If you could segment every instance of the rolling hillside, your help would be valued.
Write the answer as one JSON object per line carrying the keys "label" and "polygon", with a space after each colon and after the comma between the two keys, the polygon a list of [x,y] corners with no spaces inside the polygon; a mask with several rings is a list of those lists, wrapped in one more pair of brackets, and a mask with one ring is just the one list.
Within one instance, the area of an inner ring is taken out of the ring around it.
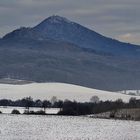
{"label": "rolling hillside", "polygon": [[53,95],[54,96],[55,96],[59,99],[65,100],[66,99],[80,101],[82,102],[89,101],[91,97],[96,95],[97,96],[101,99],[100,100],[106,101],[107,100],[112,100],[112,101],[116,100],[120,98],[124,101],[128,102],[131,97],[135,97],[139,99],[140,99],[140,96],[131,96],[113,92],[105,91],[94,89],[84,87],[70,84],[58,83],[30,83],[32,84],[20,85],[14,85],[4,84],[0,84],[0,98],[17,99],[29,96],[33,97],[35,99],[51,99]]}

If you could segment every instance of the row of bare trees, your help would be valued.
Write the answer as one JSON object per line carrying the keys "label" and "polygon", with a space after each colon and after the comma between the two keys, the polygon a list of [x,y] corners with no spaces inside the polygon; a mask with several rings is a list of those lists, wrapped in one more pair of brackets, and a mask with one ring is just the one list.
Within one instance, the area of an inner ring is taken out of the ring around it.
{"label": "row of bare trees", "polygon": [[109,101],[104,101],[106,102],[100,101],[100,100],[98,96],[95,96],[91,97],[89,102],[79,103],[81,102],[72,101],[68,100],[62,101],[63,100],[58,100],[57,97],[54,96],[50,99],[52,100],[41,100],[39,99],[35,100],[34,101],[32,97],[28,97],[21,99],[13,101],[12,100],[2,99],[0,101],[0,106],[11,106],[24,107],[27,109],[27,113],[29,113],[31,107],[38,107],[43,108],[44,112],[46,112],[46,108],[60,108],[60,110],[59,114],[68,115],[82,115],[87,114],[98,113],[107,111],[115,109],[126,108],[140,108],[140,100],[136,100],[136,98],[131,98],[129,101],[129,103],[125,103],[120,99],[116,100],[115,102]]}

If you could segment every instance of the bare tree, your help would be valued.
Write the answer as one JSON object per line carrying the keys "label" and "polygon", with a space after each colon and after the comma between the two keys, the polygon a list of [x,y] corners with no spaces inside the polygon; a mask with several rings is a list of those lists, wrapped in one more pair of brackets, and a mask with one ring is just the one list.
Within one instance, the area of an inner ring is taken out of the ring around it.
{"label": "bare tree", "polygon": [[100,101],[98,96],[93,96],[90,98],[90,102],[95,103],[99,103],[99,101]]}
{"label": "bare tree", "polygon": [[50,101],[46,100],[44,100],[42,104],[43,109],[44,107],[44,111],[46,114],[46,108],[50,106],[51,105]]}
{"label": "bare tree", "polygon": [[29,108],[32,107],[33,103],[33,99],[30,97],[26,97],[25,99],[24,97],[25,102],[25,106],[27,109],[29,114]]}
{"label": "bare tree", "polygon": [[54,96],[51,98],[51,102],[53,106],[55,103],[56,101],[57,103],[57,98],[58,97]]}

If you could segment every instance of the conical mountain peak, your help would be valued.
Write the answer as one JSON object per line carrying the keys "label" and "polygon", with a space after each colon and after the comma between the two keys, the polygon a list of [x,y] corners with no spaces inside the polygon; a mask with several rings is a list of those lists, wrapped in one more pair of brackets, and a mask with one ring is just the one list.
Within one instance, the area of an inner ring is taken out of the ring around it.
{"label": "conical mountain peak", "polygon": [[71,21],[64,17],[58,16],[59,15],[55,15],[51,16],[44,20],[42,23],[49,23],[47,22],[54,23],[64,23],[62,22],[73,23]]}

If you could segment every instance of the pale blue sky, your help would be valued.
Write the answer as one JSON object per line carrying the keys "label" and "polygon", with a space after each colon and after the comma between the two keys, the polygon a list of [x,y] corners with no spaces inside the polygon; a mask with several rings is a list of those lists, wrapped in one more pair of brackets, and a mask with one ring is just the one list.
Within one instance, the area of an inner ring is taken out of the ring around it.
{"label": "pale blue sky", "polygon": [[89,28],[106,36],[117,39],[127,42],[138,44],[140,44],[140,16],[139,18],[140,12],[140,0],[0,0],[0,35],[1,37],[7,33],[13,30],[22,26],[32,27],[33,26],[37,24],[49,16],[56,14],[57,15],[63,16],[71,20],[79,23]]}

